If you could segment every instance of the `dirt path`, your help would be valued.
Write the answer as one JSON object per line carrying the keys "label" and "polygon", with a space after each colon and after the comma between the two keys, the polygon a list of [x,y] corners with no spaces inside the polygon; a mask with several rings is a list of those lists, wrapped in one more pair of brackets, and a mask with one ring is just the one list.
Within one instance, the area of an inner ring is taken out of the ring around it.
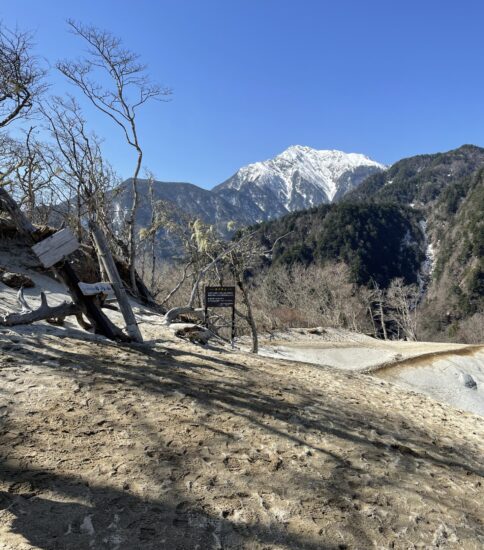
{"label": "dirt path", "polygon": [[484,544],[483,489],[484,419],[452,409],[419,395],[403,392],[385,381],[328,368],[253,357],[224,350],[206,350],[177,342],[153,329],[151,334],[165,341],[150,348],[121,347],[104,342],[89,342],[56,328],[38,326],[25,331],[3,330],[0,334],[0,549],[237,549],[438,548],[481,549]]}

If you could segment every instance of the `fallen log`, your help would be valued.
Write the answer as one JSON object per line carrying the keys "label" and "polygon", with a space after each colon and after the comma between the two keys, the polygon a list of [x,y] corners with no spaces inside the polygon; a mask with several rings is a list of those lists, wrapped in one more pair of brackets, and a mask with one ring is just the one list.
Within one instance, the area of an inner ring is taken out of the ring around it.
{"label": "fallen log", "polygon": [[25,310],[20,313],[11,313],[0,317],[0,325],[5,326],[12,326],[16,325],[29,324],[37,321],[44,320],[63,318],[69,315],[75,315],[79,313],[79,307],[72,302],[64,302],[61,304],[53,307],[48,305],[47,299],[45,293],[41,292],[41,305],[36,309],[28,311]]}
{"label": "fallen log", "polygon": [[[14,324],[28,324],[36,321],[45,319],[48,323],[59,326],[63,325],[65,318],[70,315],[74,315],[78,323],[84,330],[92,330],[92,325],[84,320],[81,308],[76,304],[72,302],[64,302],[58,306],[53,307],[49,307],[44,292],[41,292],[41,306],[35,310],[36,315],[44,314],[53,315],[39,319],[30,320],[28,313],[32,313],[32,309],[24,296],[23,287],[21,287],[17,294],[17,299],[21,307],[21,313],[16,313],[8,314],[0,318],[0,326],[6,319],[11,327]],[[118,307],[105,303],[101,296],[97,296],[98,304],[100,308],[118,311]]]}
{"label": "fallen log", "polygon": [[172,324],[179,316],[188,314],[202,320],[204,319],[204,311],[201,307],[196,309],[187,305],[182,307],[176,307],[169,310],[165,315],[163,319],[163,324],[168,325]]}

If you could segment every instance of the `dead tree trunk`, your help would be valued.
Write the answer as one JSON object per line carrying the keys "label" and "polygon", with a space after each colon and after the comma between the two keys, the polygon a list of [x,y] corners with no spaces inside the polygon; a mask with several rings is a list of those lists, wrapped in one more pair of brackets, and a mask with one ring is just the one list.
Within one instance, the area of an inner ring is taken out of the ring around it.
{"label": "dead tree trunk", "polygon": [[130,213],[128,218],[129,230],[129,265],[130,279],[133,292],[137,293],[136,274],[136,218],[139,206],[139,191],[137,183],[139,174],[141,167],[143,153],[137,144],[136,132],[133,124],[133,130],[135,137],[135,147],[137,150],[138,157],[136,166],[132,181],[133,200]]}
{"label": "dead tree trunk", "polygon": [[79,287],[79,278],[66,259],[60,266],[56,267],[56,271],[61,279],[67,287],[74,301],[81,309],[93,326],[95,334],[100,334],[112,340],[130,341],[130,338],[125,335],[119,328],[115,326],[107,316],[101,311],[96,302],[96,296],[84,296]]}
{"label": "dead tree trunk", "polygon": [[373,334],[375,338],[378,338],[378,333],[374,318],[374,317],[371,305],[369,305],[368,308],[368,314],[370,318],[372,324],[373,330]]}
{"label": "dead tree trunk", "polygon": [[181,315],[187,315],[189,314],[197,317],[202,321],[204,317],[204,309],[202,308],[195,309],[195,308],[188,306],[179,307],[173,308],[166,313],[163,319],[163,324],[168,325],[172,323]]}
{"label": "dead tree trunk", "polygon": [[385,340],[389,339],[388,338],[386,327],[386,322],[384,313],[382,300],[380,300],[379,303],[379,309],[380,321],[383,333],[384,339]]}
{"label": "dead tree trunk", "polygon": [[19,232],[31,240],[33,235],[37,229],[33,225],[22,212],[15,201],[12,198],[6,190],[0,187],[0,202],[4,210],[8,213],[15,224]]}
{"label": "dead tree trunk", "polygon": [[[155,247],[156,243],[156,230],[152,230],[150,238],[150,247],[151,263],[150,286],[150,290],[153,295],[154,293],[155,286],[156,264],[156,251]],[[154,182],[151,176],[149,183],[149,195],[151,212],[150,227],[154,228],[155,222],[155,209],[154,186]]]}

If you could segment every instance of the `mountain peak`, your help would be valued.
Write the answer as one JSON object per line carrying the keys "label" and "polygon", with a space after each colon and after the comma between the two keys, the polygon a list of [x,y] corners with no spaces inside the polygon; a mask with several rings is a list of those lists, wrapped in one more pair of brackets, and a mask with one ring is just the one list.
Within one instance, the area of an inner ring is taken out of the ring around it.
{"label": "mountain peak", "polygon": [[221,194],[235,206],[240,207],[250,203],[253,211],[258,210],[261,220],[285,214],[292,211],[312,207],[322,203],[331,202],[357,186],[367,176],[375,172],[383,170],[385,166],[361,154],[332,150],[318,150],[304,145],[293,145],[272,159],[247,165],[238,170],[230,179],[215,188],[214,191]]}
{"label": "mountain peak", "polygon": [[281,156],[287,154],[304,154],[310,152],[316,151],[316,149],[310,148],[312,147],[301,145],[291,145],[285,150],[277,156]]}
{"label": "mountain peak", "polygon": [[292,145],[278,155],[272,160],[282,159],[294,162],[302,161],[303,162],[316,160],[327,165],[331,165],[335,166],[339,164],[342,170],[349,169],[363,165],[369,165],[383,169],[386,167],[382,164],[374,161],[367,156],[359,153],[347,153],[343,151],[334,149],[330,150],[319,150],[307,146],[297,145]]}

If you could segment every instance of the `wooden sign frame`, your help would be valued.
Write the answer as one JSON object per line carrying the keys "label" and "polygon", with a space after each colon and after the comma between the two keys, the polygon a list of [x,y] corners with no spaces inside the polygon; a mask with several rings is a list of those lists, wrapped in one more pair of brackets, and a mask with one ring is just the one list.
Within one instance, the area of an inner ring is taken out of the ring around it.
{"label": "wooden sign frame", "polygon": [[205,303],[206,307],[235,307],[235,294],[236,286],[205,286]]}

